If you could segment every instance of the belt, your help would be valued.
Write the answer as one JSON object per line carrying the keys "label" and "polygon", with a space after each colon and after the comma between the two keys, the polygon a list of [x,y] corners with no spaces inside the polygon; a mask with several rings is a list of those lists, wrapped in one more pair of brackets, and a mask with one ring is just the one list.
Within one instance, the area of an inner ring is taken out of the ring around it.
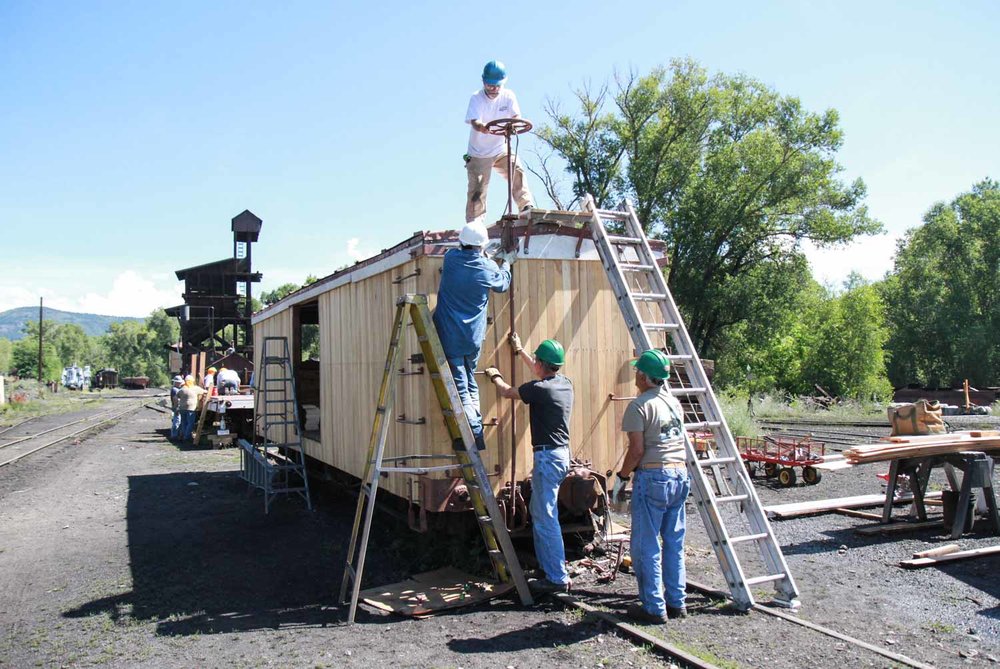
{"label": "belt", "polygon": [[532,447],[532,451],[535,452],[554,450],[560,448],[566,448],[562,445],[538,445]]}
{"label": "belt", "polygon": [[639,468],[644,470],[661,469],[683,469],[687,467],[686,463],[680,462],[682,463],[648,463],[640,465]]}

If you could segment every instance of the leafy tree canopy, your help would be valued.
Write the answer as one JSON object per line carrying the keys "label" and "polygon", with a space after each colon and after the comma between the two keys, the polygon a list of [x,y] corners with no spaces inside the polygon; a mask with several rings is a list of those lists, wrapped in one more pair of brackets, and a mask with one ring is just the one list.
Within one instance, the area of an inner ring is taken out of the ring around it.
{"label": "leafy tree canopy", "polygon": [[1000,184],[987,178],[948,204],[937,203],[925,214],[922,226],[909,231],[899,242],[893,272],[883,288],[892,327],[888,348],[891,354],[890,379],[898,386],[913,383],[956,386],[968,378],[973,385],[994,385],[1000,377],[1000,211]]}
{"label": "leafy tree canopy", "polygon": [[[664,240],[670,260],[668,282],[686,317],[689,330],[702,356],[713,356],[725,330],[756,317],[766,299],[789,288],[788,266],[801,263],[799,244],[808,239],[821,246],[845,243],[857,236],[879,232],[882,225],[869,217],[863,202],[866,192],[864,182],[841,183],[835,155],[843,142],[837,111],[809,112],[793,97],[784,96],[746,75],[710,75],[697,63],[684,59],[642,77],[634,73],[616,77],[614,85],[576,91],[577,112],[567,115],[556,102],[547,105],[551,124],[538,131],[572,176],[572,200],[592,193],[600,207],[612,207],[623,197],[634,201],[639,220],[649,233]],[[566,201],[544,158],[539,172],[560,207]]]}

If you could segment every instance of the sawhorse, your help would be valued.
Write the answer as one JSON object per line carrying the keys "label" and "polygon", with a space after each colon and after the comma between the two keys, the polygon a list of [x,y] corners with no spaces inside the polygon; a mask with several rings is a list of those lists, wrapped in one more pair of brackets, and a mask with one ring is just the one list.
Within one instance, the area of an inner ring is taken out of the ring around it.
{"label": "sawhorse", "polygon": [[[890,523],[892,516],[893,503],[897,485],[897,476],[904,474],[909,476],[914,505],[920,521],[926,521],[927,517],[924,499],[931,471],[935,467],[944,466],[953,491],[960,493],[952,524],[951,539],[957,539],[962,535],[967,519],[974,489],[982,489],[993,532],[1000,535],[1000,515],[992,483],[994,464],[993,458],[983,452],[964,452],[893,460],[890,469],[882,518],[882,523]],[[960,485],[954,472],[955,468],[964,472]]]}

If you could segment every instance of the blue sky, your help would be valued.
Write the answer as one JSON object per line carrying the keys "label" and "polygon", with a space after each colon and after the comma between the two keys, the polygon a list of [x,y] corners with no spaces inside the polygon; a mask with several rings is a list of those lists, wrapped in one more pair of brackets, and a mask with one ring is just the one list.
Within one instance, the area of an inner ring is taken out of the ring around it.
{"label": "blue sky", "polygon": [[[846,180],[861,176],[869,187],[868,205],[890,234],[846,248],[809,254],[818,278],[837,283],[852,269],[876,279],[890,268],[895,237],[918,222],[933,202],[950,199],[986,176],[1000,179],[1000,87],[995,77],[1000,68],[1000,4],[993,2],[644,2],[506,3],[476,7],[467,3],[203,2],[30,2],[0,1],[0,159],[0,309],[36,304],[40,295],[52,307],[138,316],[181,301],[173,270],[225,257],[231,252],[230,218],[247,207],[265,221],[253,258],[267,288],[332,269],[394,244],[417,230],[458,228],[464,221],[465,107],[485,60],[505,60],[525,118],[542,123],[546,98],[571,102],[571,89],[631,67],[642,73],[675,57],[692,57],[713,72],[745,72],[814,109],[837,108],[847,138],[839,157]],[[501,214],[505,188],[499,179],[492,190],[490,216]]]}

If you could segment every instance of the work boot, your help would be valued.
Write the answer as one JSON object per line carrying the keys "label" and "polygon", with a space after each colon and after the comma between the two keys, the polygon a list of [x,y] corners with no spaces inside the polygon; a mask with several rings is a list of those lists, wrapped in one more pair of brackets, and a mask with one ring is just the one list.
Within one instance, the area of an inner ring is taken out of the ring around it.
{"label": "work boot", "polygon": [[541,596],[558,593],[568,593],[572,585],[571,581],[565,584],[560,584],[550,581],[546,578],[540,578],[538,579],[532,579],[528,581],[528,586],[531,593],[537,596]]}
{"label": "work boot", "polygon": [[650,624],[663,624],[667,622],[668,616],[650,613],[643,608],[641,604],[637,603],[627,606],[626,615],[630,618],[639,622]]}
{"label": "work boot", "polygon": [[670,619],[681,619],[687,617],[687,612],[685,607],[683,606],[677,608],[673,607],[667,606],[667,617]]}
{"label": "work boot", "polygon": [[486,445],[483,433],[475,434],[475,442],[478,450],[482,451],[486,449]]}

